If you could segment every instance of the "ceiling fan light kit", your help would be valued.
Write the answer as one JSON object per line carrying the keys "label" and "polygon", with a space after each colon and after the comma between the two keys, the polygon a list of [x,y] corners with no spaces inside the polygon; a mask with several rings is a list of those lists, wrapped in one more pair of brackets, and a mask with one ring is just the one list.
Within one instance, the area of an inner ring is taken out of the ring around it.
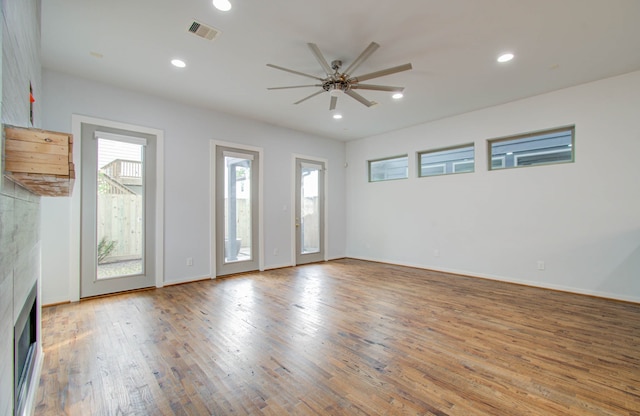
{"label": "ceiling fan light kit", "polygon": [[301,76],[314,79],[319,82],[314,84],[278,87],[272,87],[267,90],[315,87],[320,87],[320,90],[294,103],[299,104],[311,98],[324,92],[329,92],[330,98],[329,111],[335,110],[338,98],[343,95],[347,95],[368,107],[378,104],[374,101],[370,101],[355,91],[357,89],[390,92],[401,95],[405,87],[388,86],[384,85],[363,84],[360,82],[412,69],[411,63],[401,65],[357,76],[352,76],[356,69],[372,55],[380,46],[372,41],[359,56],[341,73],[343,61],[339,60],[334,60],[329,64],[316,44],[308,43],[309,48],[326,74],[324,78],[271,64],[266,65],[270,67]]}

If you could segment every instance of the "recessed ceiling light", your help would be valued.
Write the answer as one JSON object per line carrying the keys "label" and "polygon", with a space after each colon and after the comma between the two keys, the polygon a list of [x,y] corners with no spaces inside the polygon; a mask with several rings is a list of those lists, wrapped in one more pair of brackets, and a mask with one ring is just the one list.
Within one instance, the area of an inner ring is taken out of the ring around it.
{"label": "recessed ceiling light", "polygon": [[510,53],[505,53],[501,55],[497,58],[497,60],[498,62],[503,63],[511,61],[514,57],[514,54]]}
{"label": "recessed ceiling light", "polygon": [[337,119],[341,119],[344,117],[340,114],[334,114],[333,117],[334,119],[339,120]]}
{"label": "recessed ceiling light", "polygon": [[173,59],[171,62],[171,64],[179,68],[183,68],[186,67],[186,63],[183,61],[179,59]]}
{"label": "recessed ceiling light", "polygon": [[229,11],[232,7],[231,3],[227,0],[213,0],[213,4],[215,8],[221,11]]}
{"label": "recessed ceiling light", "polygon": [[394,93],[392,96],[393,99],[398,100],[402,98],[403,98],[403,93],[399,92],[398,93]]}

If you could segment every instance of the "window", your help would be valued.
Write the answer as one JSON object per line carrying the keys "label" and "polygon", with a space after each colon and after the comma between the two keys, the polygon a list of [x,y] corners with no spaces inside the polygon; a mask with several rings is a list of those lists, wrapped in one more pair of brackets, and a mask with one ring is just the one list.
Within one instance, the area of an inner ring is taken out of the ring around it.
{"label": "window", "polygon": [[418,153],[418,162],[420,167],[419,174],[420,177],[441,175],[456,173],[474,172],[475,167],[474,156],[474,144],[466,144],[464,145],[442,149],[424,151]]}
{"label": "window", "polygon": [[575,127],[571,126],[562,128],[492,140],[488,140],[491,162],[491,170],[528,166],[574,162],[574,149]]}
{"label": "window", "polygon": [[387,158],[368,161],[369,181],[372,182],[400,179],[408,179],[408,155],[404,155],[402,156],[398,156]]}
{"label": "window", "polygon": [[504,168],[505,166],[505,162],[506,156],[502,155],[504,156],[496,156],[492,157],[491,169],[497,169]]}

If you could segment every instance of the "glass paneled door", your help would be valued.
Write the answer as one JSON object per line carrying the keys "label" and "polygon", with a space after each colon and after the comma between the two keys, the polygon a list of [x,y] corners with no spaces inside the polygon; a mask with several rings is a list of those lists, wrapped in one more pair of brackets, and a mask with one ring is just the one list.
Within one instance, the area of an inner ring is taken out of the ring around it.
{"label": "glass paneled door", "polygon": [[81,252],[81,297],[85,297],[155,286],[154,265],[154,223],[155,155],[155,136],[139,133],[83,124],[82,129],[82,221]]}
{"label": "glass paneled door", "polygon": [[216,276],[255,270],[259,269],[258,231],[259,191],[258,193],[259,156],[257,152],[220,146],[216,146],[216,155]]}
{"label": "glass paneled door", "polygon": [[324,214],[325,166],[324,162],[303,159],[297,158],[295,162],[296,166],[296,193],[295,198],[296,202],[295,213],[296,241],[296,264],[302,264],[321,261],[325,260],[324,243],[324,229],[325,219]]}

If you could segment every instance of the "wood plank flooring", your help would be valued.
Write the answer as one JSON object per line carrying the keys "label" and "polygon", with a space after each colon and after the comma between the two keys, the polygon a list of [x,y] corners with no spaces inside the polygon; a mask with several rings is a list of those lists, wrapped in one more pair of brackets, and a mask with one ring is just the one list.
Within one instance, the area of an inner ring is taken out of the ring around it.
{"label": "wood plank flooring", "polygon": [[44,366],[37,394],[36,415],[571,415],[640,415],[640,305],[625,303],[397,266],[348,259],[238,276],[45,308],[43,312]]}

